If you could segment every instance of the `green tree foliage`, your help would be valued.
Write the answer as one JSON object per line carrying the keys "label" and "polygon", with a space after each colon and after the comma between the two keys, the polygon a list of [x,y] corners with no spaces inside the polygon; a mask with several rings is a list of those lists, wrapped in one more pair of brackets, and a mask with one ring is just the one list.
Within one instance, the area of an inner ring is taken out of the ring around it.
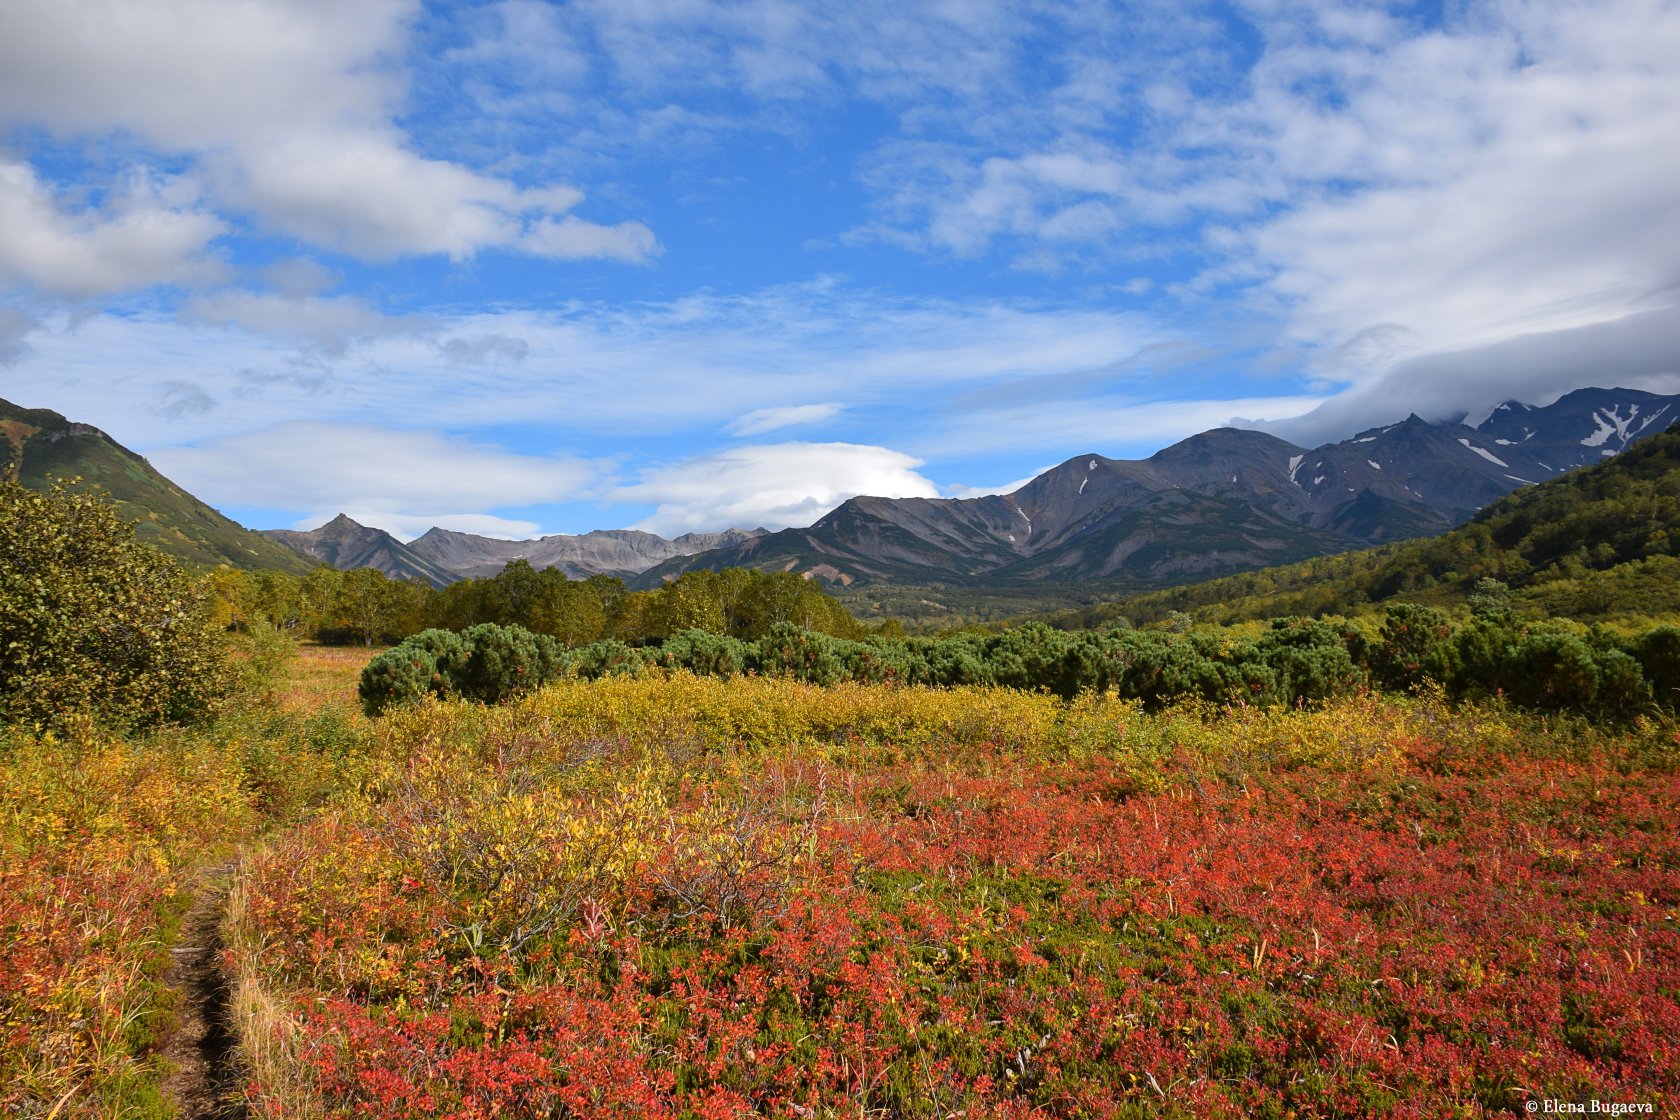
{"label": "green tree foliage", "polygon": [[364,669],[359,684],[359,696],[368,715],[376,715],[393,705],[416,701],[428,696],[443,698],[456,696],[493,704],[538,687],[557,676],[565,666],[560,645],[551,637],[534,634],[521,627],[482,623],[460,634],[436,629],[424,631],[375,657]]}
{"label": "green tree foliage", "polygon": [[364,667],[358,686],[358,695],[367,714],[374,717],[390,706],[415,702],[427,696],[447,696],[450,692],[449,682],[439,671],[434,657],[427,650],[406,642],[377,656]]}
{"label": "green tree foliage", "polygon": [[1453,641],[1455,629],[1449,616],[1437,609],[1413,604],[1402,603],[1389,606],[1381,634],[1382,639],[1373,655],[1372,674],[1385,687],[1404,690],[1416,687],[1428,680],[1442,682],[1454,679],[1459,667],[1457,649]]}
{"label": "green tree foliage", "polygon": [[1634,652],[1658,702],[1667,707],[1680,708],[1680,628],[1666,625],[1652,629],[1637,640]]}
{"label": "green tree foliage", "polygon": [[323,565],[300,579],[279,573],[220,569],[211,576],[217,620],[238,630],[260,621],[325,643],[389,644],[428,628],[463,632],[481,624],[516,626],[570,647],[611,639],[633,646],[657,645],[675,635],[696,630],[748,641],[762,638],[780,624],[857,640],[869,632],[817,583],[791,573],[768,573],[745,569],[689,573],[654,591],[631,592],[616,578],[598,575],[575,581],[557,569],[534,569],[527,560],[514,560],[493,578],[463,580],[437,591],[369,569],[344,572]]}
{"label": "green tree foliage", "polygon": [[1223,705],[1291,705],[1319,702],[1368,688],[1438,687],[1457,697],[1503,696],[1523,706],[1617,718],[1638,714],[1657,702],[1673,709],[1677,693],[1653,692],[1650,681],[1673,682],[1680,671],[1680,630],[1665,626],[1633,640],[1568,624],[1526,622],[1506,613],[1456,625],[1440,610],[1396,603],[1374,640],[1352,625],[1300,618],[1277,619],[1252,641],[1231,631],[1199,629],[1184,634],[1128,630],[1068,633],[1039,624],[991,635],[966,633],[944,638],[843,638],[782,623],[754,642],[701,630],[686,630],[652,646],[634,647],[613,638],[571,649],[521,628],[482,624],[463,633],[429,630],[374,660],[363,679],[363,700],[370,712],[427,695],[459,695],[492,703],[564,674],[585,678],[668,670],[723,677],[760,673],[825,686],[844,681],[934,686],[989,685],[1051,692],[1069,699],[1085,692],[1115,693],[1154,709],[1190,698]]}
{"label": "green tree foliage", "polygon": [[0,480],[0,719],[52,726],[80,716],[132,727],[197,720],[213,712],[233,682],[222,643],[207,609],[208,593],[172,560],[135,539],[134,530],[96,495],[58,484],[45,493]]}
{"label": "green tree foliage", "polygon": [[1275,676],[1274,693],[1290,701],[1321,700],[1348,693],[1364,680],[1364,674],[1354,657],[1363,654],[1363,639],[1356,632],[1311,619],[1282,619],[1275,621],[1254,647],[1259,659]]}
{"label": "green tree foliage", "polygon": [[532,633],[522,627],[484,623],[466,630],[461,637],[469,651],[464,667],[456,671],[456,691],[470,699],[494,703],[529,690],[554,677],[560,666],[559,647],[552,637]]}

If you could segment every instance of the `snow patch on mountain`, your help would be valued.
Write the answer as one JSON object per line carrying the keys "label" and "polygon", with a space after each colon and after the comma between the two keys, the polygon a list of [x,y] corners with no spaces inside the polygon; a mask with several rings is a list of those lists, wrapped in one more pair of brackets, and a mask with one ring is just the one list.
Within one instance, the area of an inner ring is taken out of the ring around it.
{"label": "snow patch on mountain", "polygon": [[1490,452],[1474,445],[1468,439],[1460,437],[1458,442],[1469,450],[1477,454],[1488,461],[1502,467],[1507,467],[1510,465]]}

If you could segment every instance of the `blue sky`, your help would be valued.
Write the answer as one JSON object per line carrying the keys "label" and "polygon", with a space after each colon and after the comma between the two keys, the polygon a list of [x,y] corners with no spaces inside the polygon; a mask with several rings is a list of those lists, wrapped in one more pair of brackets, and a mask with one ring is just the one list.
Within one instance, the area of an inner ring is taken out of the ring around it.
{"label": "blue sky", "polygon": [[433,524],[512,537],[633,525],[661,532],[808,523],[852,493],[961,496],[1003,489],[1080,452],[1139,457],[1199,430],[1239,420],[1310,445],[1408,414],[1452,418],[1513,396],[1541,404],[1582,383],[1680,391],[1680,7],[1660,0],[1383,4],[1266,0],[1194,3],[627,0],[450,4],[379,0],[15,0],[0,7],[0,396],[97,424],[203,498],[252,527],[314,526],[340,510],[409,538]]}

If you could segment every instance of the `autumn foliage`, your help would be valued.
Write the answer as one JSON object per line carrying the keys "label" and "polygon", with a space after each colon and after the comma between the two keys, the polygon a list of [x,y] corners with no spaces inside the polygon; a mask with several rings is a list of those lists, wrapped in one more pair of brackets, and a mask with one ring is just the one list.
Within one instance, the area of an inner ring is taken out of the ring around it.
{"label": "autumn foliage", "polygon": [[286,1079],[251,1085],[259,1113],[402,1117],[577,1116],[1447,1116],[1519,1110],[1528,1099],[1645,1101],[1662,1111],[1680,1088],[1680,853],[1670,816],[1680,793],[1672,733],[1650,726],[1611,741],[1489,710],[1452,710],[1430,700],[1352,699],[1318,710],[1173,709],[1156,716],[1110,698],[1069,701],[999,689],[822,688],[777,680],[714,681],[682,676],[561,683],[503,709],[433,704],[394,713],[375,729],[382,776],[247,863],[237,936],[247,976],[281,1011],[263,1023],[291,1060]]}
{"label": "autumn foliage", "polygon": [[1614,729],[1507,707],[1366,694],[1285,709],[1189,702],[1159,708],[1088,691],[1070,699],[998,686],[939,688],[665,672],[560,680],[499,705],[431,699],[364,721],[353,701],[357,661],[310,650],[279,695],[292,710],[140,739],[13,732],[0,748],[0,1113],[21,1116],[167,1118],[158,1048],[172,1027],[163,974],[183,908],[209,865],[233,869],[225,939],[246,1104],[257,1117],[785,1117],[1456,1116],[1519,1113],[1528,1100],[1645,1102],[1662,1115],[1680,1093],[1679,743],[1673,725],[1646,720]]}

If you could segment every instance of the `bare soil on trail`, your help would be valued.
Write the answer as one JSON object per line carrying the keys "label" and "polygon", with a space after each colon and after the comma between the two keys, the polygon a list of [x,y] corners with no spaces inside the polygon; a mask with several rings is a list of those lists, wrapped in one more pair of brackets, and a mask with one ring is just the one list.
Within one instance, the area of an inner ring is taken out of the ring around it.
{"label": "bare soil on trail", "polygon": [[229,1013],[229,987],[221,964],[222,944],[220,929],[233,862],[204,871],[195,885],[194,902],[184,918],[163,982],[175,994],[173,1030],[160,1051],[169,1066],[162,1085],[164,1096],[175,1105],[180,1120],[243,1120],[247,1115],[242,1099],[235,1044]]}

